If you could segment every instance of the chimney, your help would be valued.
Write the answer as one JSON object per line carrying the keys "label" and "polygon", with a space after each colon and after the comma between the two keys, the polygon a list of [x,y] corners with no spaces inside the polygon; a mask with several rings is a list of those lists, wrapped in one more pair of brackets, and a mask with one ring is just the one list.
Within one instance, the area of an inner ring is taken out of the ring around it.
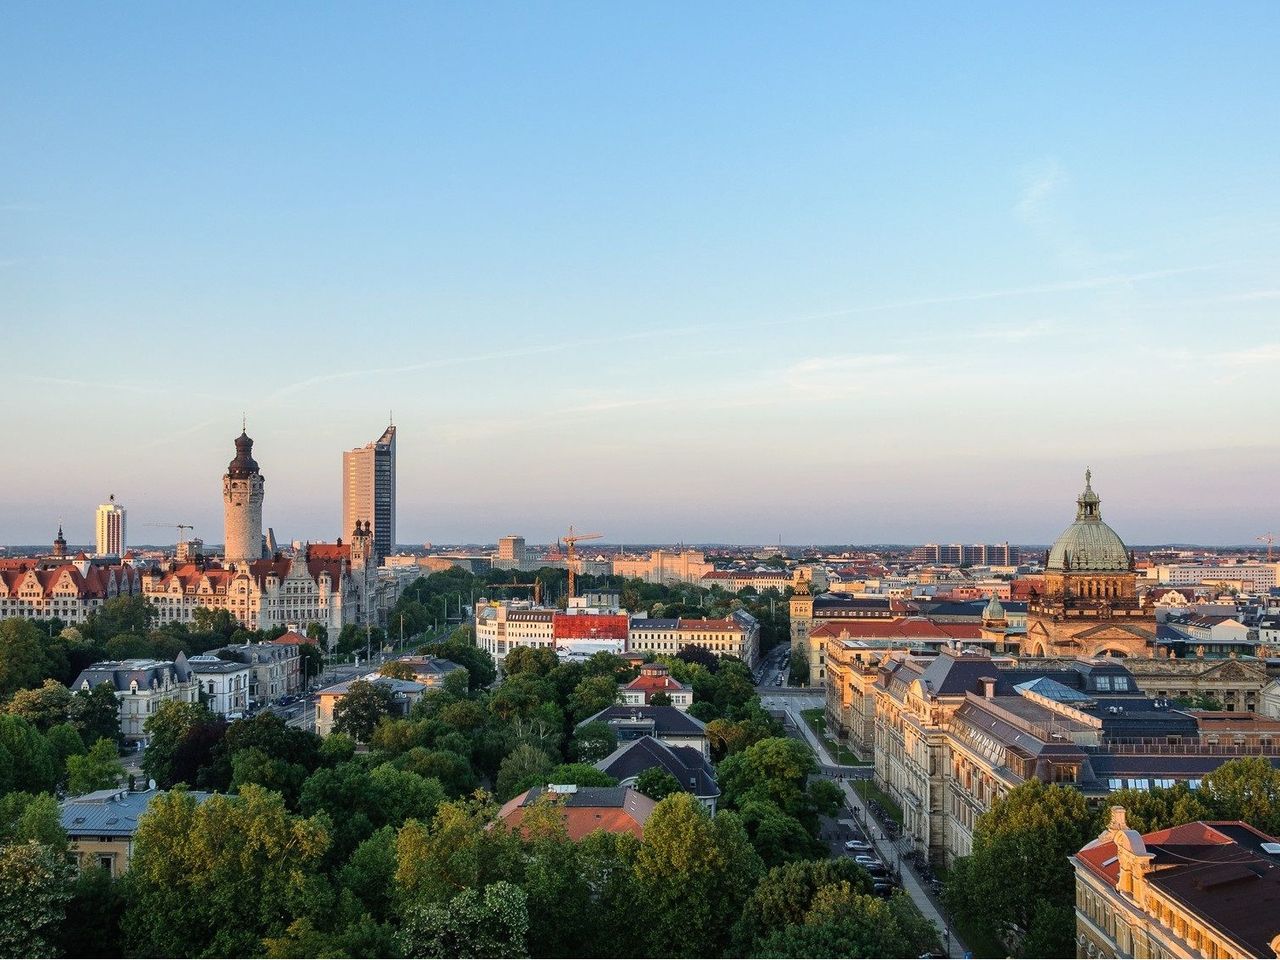
{"label": "chimney", "polygon": [[982,694],[985,699],[993,699],[995,695],[996,678],[990,677],[981,677],[980,682],[982,685]]}

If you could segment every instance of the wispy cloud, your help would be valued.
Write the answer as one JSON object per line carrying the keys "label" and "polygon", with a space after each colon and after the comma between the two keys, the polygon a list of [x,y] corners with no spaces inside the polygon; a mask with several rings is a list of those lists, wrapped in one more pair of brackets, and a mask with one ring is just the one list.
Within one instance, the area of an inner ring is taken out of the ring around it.
{"label": "wispy cloud", "polygon": [[1263,290],[1247,291],[1224,296],[1220,299],[1224,302],[1250,302],[1276,300],[1280,298],[1280,289],[1265,289]]}
{"label": "wispy cloud", "polygon": [[1065,174],[1058,160],[1051,158],[1044,161],[1026,175],[1022,191],[1014,207],[1014,213],[1027,224],[1042,225],[1049,216],[1052,201],[1066,180]]}

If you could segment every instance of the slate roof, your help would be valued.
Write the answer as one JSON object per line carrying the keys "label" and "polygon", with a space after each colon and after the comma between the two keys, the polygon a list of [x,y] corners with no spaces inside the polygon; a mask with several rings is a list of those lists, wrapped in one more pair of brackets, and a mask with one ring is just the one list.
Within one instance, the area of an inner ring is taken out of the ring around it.
{"label": "slate roof", "polygon": [[706,725],[695,717],[673,706],[637,705],[613,705],[582,721],[578,727],[597,721],[615,725],[623,725],[634,722],[652,721],[655,737],[674,736],[702,737],[706,735]]}
{"label": "slate roof", "polygon": [[[145,814],[152,800],[167,791],[151,790],[132,792],[125,789],[102,790],[63,800],[60,805],[60,823],[71,838],[89,835],[131,837],[136,831],[138,819]],[[203,792],[190,792],[199,804],[212,795]]]}
{"label": "slate roof", "polygon": [[622,782],[632,779],[649,769],[660,768],[671,774],[684,787],[700,799],[719,797],[720,791],[715,781],[714,768],[701,752],[691,747],[672,747],[647,735],[639,739],[621,744],[615,751],[595,764],[596,768]]}

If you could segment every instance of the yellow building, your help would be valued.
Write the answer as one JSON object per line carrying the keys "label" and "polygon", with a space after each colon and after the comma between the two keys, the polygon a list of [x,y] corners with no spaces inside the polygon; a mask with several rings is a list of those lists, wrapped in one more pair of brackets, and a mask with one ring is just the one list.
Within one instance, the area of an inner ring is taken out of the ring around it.
{"label": "yellow building", "polygon": [[[101,866],[117,879],[128,869],[138,822],[147,811],[152,800],[164,792],[153,789],[134,791],[120,788],[98,791],[64,800],[60,803],[60,822],[68,837],[71,851],[81,870]],[[211,794],[192,792],[198,803],[203,801]]]}
{"label": "yellow building", "polygon": [[1110,822],[1100,836],[1071,859],[1076,879],[1077,957],[1190,958],[1280,958],[1280,842],[1240,822],[1196,822],[1142,835],[1127,826],[1124,807],[1113,806]]}

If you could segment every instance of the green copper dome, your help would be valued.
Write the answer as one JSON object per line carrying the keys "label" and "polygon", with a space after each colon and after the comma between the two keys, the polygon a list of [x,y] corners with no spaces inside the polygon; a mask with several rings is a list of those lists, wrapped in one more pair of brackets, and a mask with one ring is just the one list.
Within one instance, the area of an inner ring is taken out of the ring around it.
{"label": "green copper dome", "polygon": [[1091,471],[1086,471],[1086,488],[1077,501],[1078,507],[1076,521],[1060,535],[1049,552],[1047,570],[1059,572],[1120,572],[1129,570],[1131,566],[1129,552],[1121,539],[1100,517],[1100,497],[1091,489]]}
{"label": "green copper dome", "polygon": [[985,621],[996,621],[1003,620],[1007,617],[1005,611],[994,591],[990,595],[989,601],[984,610],[982,616]]}

